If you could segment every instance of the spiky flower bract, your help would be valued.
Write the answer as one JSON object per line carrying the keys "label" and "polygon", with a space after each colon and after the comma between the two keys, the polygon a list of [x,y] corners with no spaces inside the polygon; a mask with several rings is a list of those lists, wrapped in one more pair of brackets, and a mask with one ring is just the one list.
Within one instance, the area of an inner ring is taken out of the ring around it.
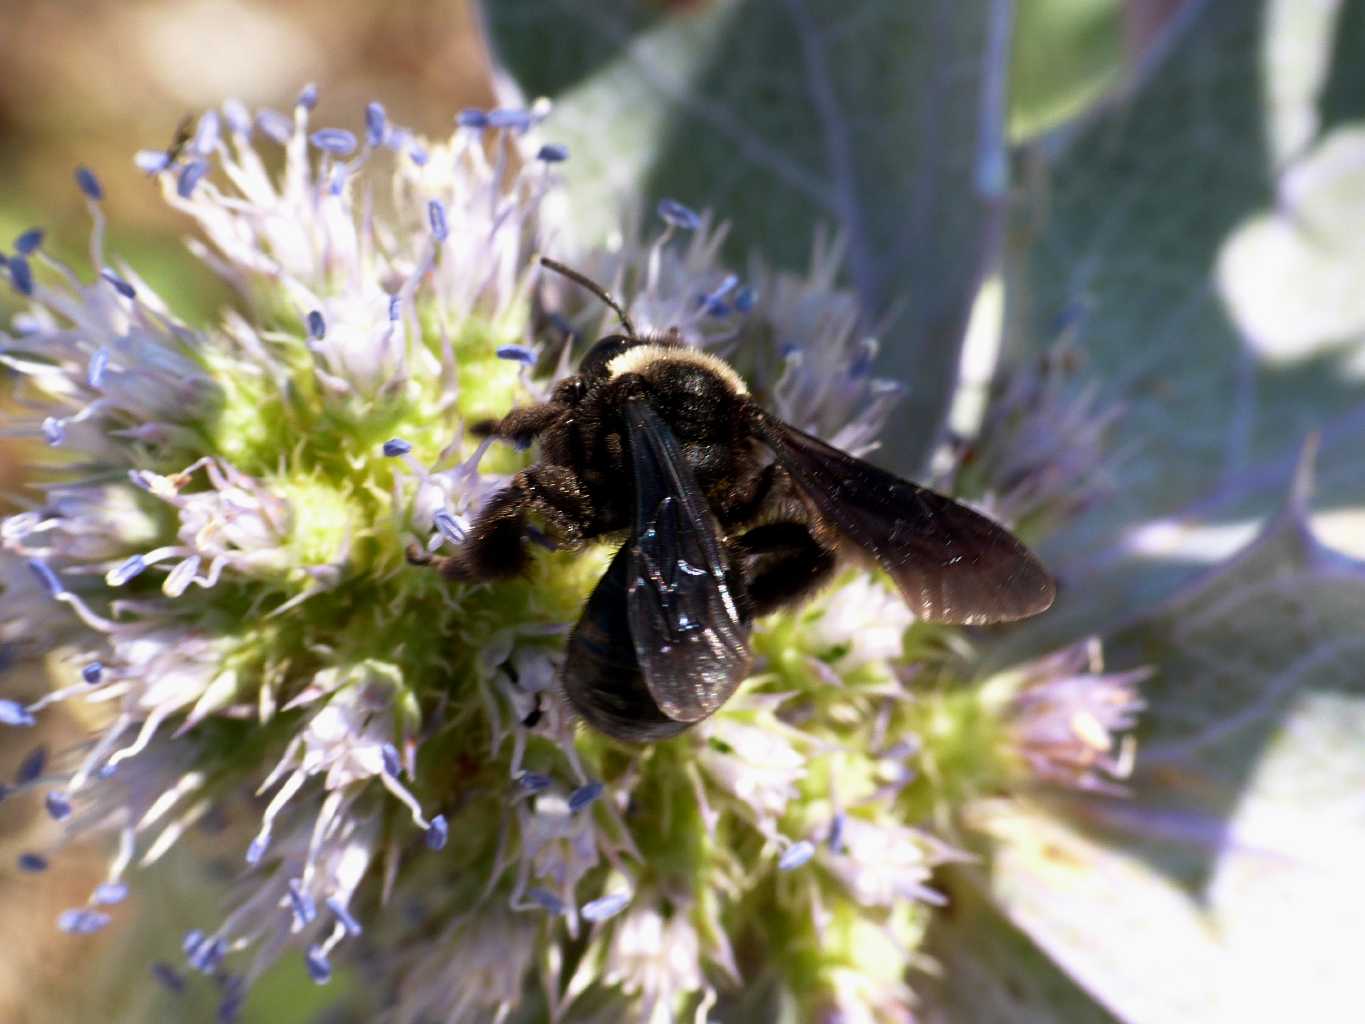
{"label": "spiky flower bract", "polygon": [[[317,93],[306,89],[288,115],[229,103],[205,115],[180,153],[140,152],[136,161],[202,232],[192,248],[235,288],[239,302],[214,325],[191,327],[104,246],[103,184],[86,168],[76,175],[94,220],[91,277],[63,265],[28,231],[4,261],[22,309],[0,341],[0,360],[20,379],[12,430],[43,442],[33,505],[2,522],[0,638],[22,656],[46,659],[54,688],[34,701],[0,700],[0,722],[20,730],[54,701],[83,700],[104,712],[91,742],[25,774],[68,838],[110,836],[108,879],[57,923],[69,932],[98,932],[165,853],[206,816],[234,821],[241,870],[223,915],[180,941],[185,966],[218,979],[222,1018],[234,1018],[258,977],[284,956],[322,985],[356,959],[379,981],[371,1010],[397,1021],[484,1021],[518,1014],[558,1019],[663,1021],[778,1002],[819,1020],[908,1020],[915,1000],[907,970],[936,904],[935,866],[963,856],[940,830],[976,795],[1045,781],[1092,787],[1123,772],[1108,734],[1132,726],[1133,685],[1068,652],[987,681],[975,679],[972,647],[958,632],[915,623],[885,579],[854,568],[815,601],[755,626],[756,673],[717,715],[673,741],[631,749],[577,725],[556,692],[564,639],[606,562],[607,547],[564,553],[545,536],[526,578],[494,585],[460,586],[407,563],[406,550],[458,544],[482,501],[533,455],[473,439],[465,425],[540,398],[571,368],[571,340],[608,331],[608,311],[561,279],[539,277],[534,256],[550,247],[620,294],[641,329],[667,329],[733,360],[776,414],[858,454],[871,451],[899,385],[872,376],[876,342],[861,332],[856,301],[836,285],[838,246],[817,246],[810,274],[729,272],[718,256],[723,229],[673,200],[607,249],[583,251],[544,215],[565,150],[537,138],[542,110],[463,111],[447,142],[421,142],[370,104],[363,136],[310,123]],[[159,962],[152,974],[176,989],[182,970]],[[52,858],[35,849],[20,866],[40,871]]]}

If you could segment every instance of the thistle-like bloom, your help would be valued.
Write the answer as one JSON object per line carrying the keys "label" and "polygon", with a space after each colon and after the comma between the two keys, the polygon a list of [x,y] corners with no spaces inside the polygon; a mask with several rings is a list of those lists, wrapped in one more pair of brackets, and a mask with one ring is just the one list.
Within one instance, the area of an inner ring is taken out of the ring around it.
{"label": "thistle-like bloom", "polygon": [[1000,676],[993,687],[1008,692],[1007,731],[1020,757],[1041,780],[1083,790],[1123,794],[1122,782],[1132,771],[1135,748],[1131,732],[1143,707],[1137,687],[1151,673],[1144,669],[1104,674],[1099,641],[1092,638],[1022,666],[1017,672]]}
{"label": "thistle-like bloom", "polygon": [[[562,281],[538,278],[534,256],[549,246],[616,291],[642,329],[672,330],[735,361],[777,414],[854,452],[871,451],[898,386],[870,374],[877,343],[861,334],[854,297],[836,287],[837,247],[818,247],[810,275],[732,273],[720,260],[721,228],[672,200],[612,248],[582,252],[543,215],[564,149],[537,137],[542,110],[463,111],[447,142],[423,143],[370,104],[362,136],[310,123],[316,92],[306,89],[289,115],[232,104],[204,115],[181,153],[140,152],[136,162],[202,230],[194,249],[239,292],[240,304],[214,325],[190,327],[104,246],[103,186],[86,168],[76,174],[94,220],[91,278],[49,256],[39,231],[23,234],[3,265],[23,308],[0,339],[0,360],[23,381],[11,430],[45,445],[41,500],[0,523],[0,641],[48,664],[54,688],[36,701],[0,700],[0,724],[23,730],[53,701],[84,700],[105,711],[90,743],[23,774],[69,836],[110,837],[108,879],[57,921],[67,932],[97,932],[154,863],[201,819],[227,817],[243,870],[222,917],[178,940],[185,966],[218,978],[224,1019],[235,1017],[254,980],[278,962],[326,984],[360,942],[393,1020],[487,1021],[533,1004],[562,1019],[664,1021],[744,998],[742,983],[759,971],[809,1015],[834,1020],[909,1019],[913,998],[906,968],[938,897],[932,872],[959,853],[929,830],[982,779],[1015,779],[1021,758],[1039,778],[1084,786],[1120,773],[1106,737],[1132,725],[1135,677],[1102,677],[1066,652],[998,682],[968,686],[967,648],[941,627],[918,626],[883,579],[856,569],[814,602],[756,625],[756,674],[718,714],[676,740],[632,750],[579,727],[555,691],[564,638],[606,562],[606,550],[538,553],[525,580],[463,587],[406,563],[405,550],[459,544],[476,510],[530,455],[471,439],[465,425],[539,398],[571,367],[566,340],[606,330],[605,311]],[[946,791],[932,788],[948,761],[966,767]],[[179,989],[183,970],[158,962],[152,974]],[[52,857],[35,849],[20,864],[41,871]]]}

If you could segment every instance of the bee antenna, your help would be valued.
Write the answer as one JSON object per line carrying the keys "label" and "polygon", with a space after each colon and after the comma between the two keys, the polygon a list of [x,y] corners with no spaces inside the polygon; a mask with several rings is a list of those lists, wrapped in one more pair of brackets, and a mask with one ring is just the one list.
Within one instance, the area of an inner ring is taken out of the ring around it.
{"label": "bee antenna", "polygon": [[586,289],[600,299],[616,313],[631,339],[639,339],[635,327],[621,305],[600,285],[583,274],[553,259],[541,256],[540,264],[568,278]]}

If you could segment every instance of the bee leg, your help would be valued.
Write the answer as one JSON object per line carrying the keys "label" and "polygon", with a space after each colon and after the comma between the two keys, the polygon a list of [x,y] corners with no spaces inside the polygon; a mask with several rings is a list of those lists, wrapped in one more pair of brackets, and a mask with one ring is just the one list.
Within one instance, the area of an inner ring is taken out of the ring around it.
{"label": "bee leg", "polygon": [[837,564],[834,550],[820,543],[803,523],[787,521],[759,525],[731,541],[731,547],[748,566],[748,594],[754,616],[765,615],[787,604],[798,602],[808,597],[829,580]]}
{"label": "bee leg", "polygon": [[526,567],[528,556],[524,542],[528,496],[521,479],[524,474],[519,474],[509,486],[494,494],[482,508],[471,527],[467,538],[455,553],[448,556],[434,557],[413,544],[407,553],[410,564],[430,565],[447,578],[470,582],[503,579],[519,575]]}
{"label": "bee leg", "polygon": [[529,561],[526,539],[528,529],[527,514],[533,512],[542,517],[561,541],[575,547],[582,540],[585,528],[591,521],[591,502],[578,477],[565,467],[541,464],[518,473],[507,487],[493,495],[478,513],[466,539],[456,552],[449,556],[433,557],[414,545],[408,549],[408,561],[413,564],[432,566],[448,578],[471,582],[504,579],[521,575]]}
{"label": "bee leg", "polygon": [[514,409],[500,419],[478,421],[471,426],[471,432],[480,437],[491,436],[510,441],[524,449],[540,434],[552,426],[568,411],[568,406],[555,402],[548,402],[523,408]]}
{"label": "bee leg", "polygon": [[564,466],[542,463],[518,475],[517,479],[527,491],[529,508],[543,518],[564,545],[575,548],[582,540],[586,529],[592,522],[593,508],[590,496],[577,475]]}

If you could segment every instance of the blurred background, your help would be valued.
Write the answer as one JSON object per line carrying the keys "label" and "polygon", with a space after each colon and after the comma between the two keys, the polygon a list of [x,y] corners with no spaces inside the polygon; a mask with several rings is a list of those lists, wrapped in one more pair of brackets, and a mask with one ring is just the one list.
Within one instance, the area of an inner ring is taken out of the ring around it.
{"label": "blurred background", "polygon": [[[1318,533],[1337,552],[1365,553],[1359,459],[1348,457],[1361,428],[1363,148],[1358,134],[1328,134],[1364,116],[1365,5],[1347,0],[1023,0],[1017,3],[923,4],[943,23],[972,23],[956,54],[988,79],[966,130],[973,156],[956,173],[974,192],[973,220],[900,223],[924,262],[885,260],[881,277],[852,268],[873,308],[910,296],[923,310],[942,290],[924,268],[960,257],[972,269],[957,276],[968,297],[935,328],[910,318],[907,337],[953,336],[943,365],[918,363],[888,339],[885,368],[906,378],[958,373],[958,341],[973,305],[996,319],[995,352],[1040,352],[1080,319],[1080,348],[1110,390],[1132,408],[1130,441],[1144,452],[1120,480],[1127,495],[1049,554],[1073,589],[1032,645],[1103,631],[1122,661],[1161,664],[1166,679],[1206,678],[1224,697],[1207,714],[1221,720],[1273,710],[1277,729],[1311,735],[1333,811],[1301,807],[1315,821],[1334,812],[1351,837],[1323,830],[1313,842],[1335,852],[1305,901],[1324,948],[1342,938],[1331,885],[1363,830],[1359,756],[1324,741],[1288,712],[1327,692],[1340,699],[1315,713],[1356,722],[1360,649],[1323,624],[1360,593],[1292,591],[1269,624],[1245,619],[1266,646],[1246,648],[1243,635],[1206,622],[1177,637],[1166,619],[1195,578],[1254,538],[1285,493],[1303,440],[1314,429],[1325,437]],[[0,25],[0,248],[35,224],[47,229],[48,247],[84,270],[88,214],[70,175],[78,163],[93,168],[106,187],[111,243],[188,322],[210,322],[229,295],[180,245],[187,227],[131,162],[135,150],[168,146],[179,120],[230,98],[286,110],[305,82],[321,86],[318,121],[357,130],[366,101],[381,98],[393,119],[423,134],[445,135],[456,110],[495,103],[493,66],[473,3],[204,0],[8,1]],[[11,867],[49,825],[34,797],[0,803],[0,1022],[212,1019],[210,1004],[178,1003],[148,981],[148,961],[177,959],[165,939],[215,915],[222,879],[184,856],[135,895],[115,926],[95,936],[64,936],[51,921],[97,882],[102,859],[70,850],[51,871],[31,876]],[[797,265],[817,215],[798,219],[801,245],[776,245],[776,228],[747,222],[745,190],[705,164],[659,156],[678,140],[660,136],[651,158],[639,157],[640,138],[597,108],[592,77],[631,97],[614,57],[627,40],[646,40],[634,60],[674,77],[692,73],[671,47],[693,43],[720,18],[765,17],[762,5],[702,0],[535,4],[488,2],[490,29],[524,95],[569,96],[564,134],[601,182],[616,164],[651,163],[647,189],[738,217],[732,249],[738,263],[772,236],[777,260]],[[1121,969],[1083,961],[1087,930],[1018,896],[1039,865],[1005,863],[1012,920],[1131,1020],[1228,1019],[1180,1015],[1133,995]],[[310,1020],[329,1007],[346,1020],[347,976],[319,990],[292,963],[252,991],[245,1020]],[[1261,750],[1275,748],[1267,731],[1246,750],[1220,751],[1221,733],[1193,755],[1238,765],[1212,803],[1245,808]],[[0,777],[10,777],[36,741],[58,749],[85,732],[62,704],[18,745],[0,731]],[[1344,1010],[1341,994],[1360,989],[1327,954],[1292,977],[1326,979],[1333,1011],[1307,1019],[1355,1020],[1365,999]],[[1172,765],[1192,736],[1180,714],[1162,718],[1163,683],[1153,693],[1156,749]],[[1115,907],[1120,922],[1184,928],[1200,916],[1166,917],[1135,882],[1130,913]],[[1233,984],[1283,960],[1263,943],[1208,986]],[[0,494],[22,493],[22,441],[0,448]],[[889,131],[879,144],[915,181],[922,152]],[[1289,886],[1260,920],[1266,933],[1283,929],[1300,890]],[[1070,836],[1054,837],[1057,857],[1102,857],[1098,845]],[[917,118],[958,93],[952,64]],[[1297,802],[1294,761],[1266,792]],[[935,243],[974,232],[990,243],[962,254]],[[6,690],[35,695],[44,683],[29,667]],[[899,217],[901,199],[869,191],[869,207]],[[910,412],[930,422],[944,412],[931,386],[926,409]],[[846,5],[850,37],[857,39],[859,15],[875,3]],[[929,191],[929,205],[955,210],[951,193]],[[1189,822],[1173,810],[1160,827],[1176,834]],[[701,112],[715,82],[696,73]],[[952,141],[950,104],[934,137]],[[879,98],[867,92],[862,111],[880,117]],[[18,307],[0,287],[3,319]],[[1166,863],[1160,877],[1189,882]],[[1145,946],[1135,962],[1160,963]]]}

